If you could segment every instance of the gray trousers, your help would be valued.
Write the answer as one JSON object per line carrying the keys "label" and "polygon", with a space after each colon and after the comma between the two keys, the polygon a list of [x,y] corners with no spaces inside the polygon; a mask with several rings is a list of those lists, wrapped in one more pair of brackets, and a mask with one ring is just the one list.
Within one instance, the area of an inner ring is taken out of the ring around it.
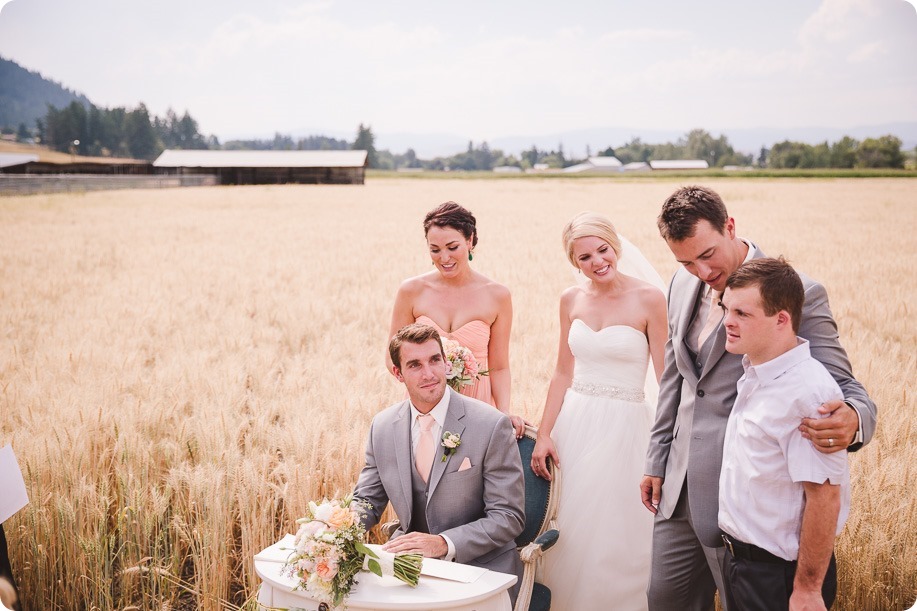
{"label": "gray trousers", "polygon": [[721,593],[721,604],[723,611],[728,611],[724,596],[722,566],[725,550],[723,546],[707,547],[698,540],[693,527],[685,484],[671,518],[665,520],[659,513],[655,517],[652,545],[651,572],[647,593],[649,611],[714,611],[714,594],[718,589]]}

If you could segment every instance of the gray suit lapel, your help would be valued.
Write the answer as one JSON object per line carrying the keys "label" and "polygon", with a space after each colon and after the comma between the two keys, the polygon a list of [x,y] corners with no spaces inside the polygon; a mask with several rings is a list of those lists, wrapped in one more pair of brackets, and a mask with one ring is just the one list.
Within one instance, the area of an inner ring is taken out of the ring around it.
{"label": "gray suit lapel", "polygon": [[391,432],[394,445],[394,453],[396,461],[396,466],[402,489],[402,501],[401,505],[407,508],[407,516],[399,516],[405,531],[411,522],[411,509],[413,504],[412,487],[412,469],[414,469],[411,453],[412,444],[411,433],[412,428],[410,402],[406,400],[399,409],[397,417],[392,421],[392,428]]}
{"label": "gray suit lapel", "polygon": [[[462,435],[465,428],[463,422],[465,411],[462,397],[459,393],[450,391],[451,396],[442,434],[447,432]],[[432,497],[434,492],[453,456],[454,452],[447,457],[445,461],[442,460],[444,450],[440,439],[434,441],[436,452],[429,482],[427,504]]]}
{"label": "gray suit lapel", "polygon": [[722,357],[725,353],[725,347],[726,333],[722,321],[712,336],[712,340],[707,340],[713,344],[709,346],[709,352],[703,360],[703,369],[700,377],[703,378],[710,370]]}
{"label": "gray suit lapel", "polygon": [[676,359],[679,364],[679,370],[684,378],[690,379],[696,386],[698,378],[691,351],[687,343],[693,316],[698,300],[705,285],[692,274],[688,279],[683,293],[687,296],[681,302],[677,320],[680,321],[679,331],[680,337],[675,346],[676,350]]}

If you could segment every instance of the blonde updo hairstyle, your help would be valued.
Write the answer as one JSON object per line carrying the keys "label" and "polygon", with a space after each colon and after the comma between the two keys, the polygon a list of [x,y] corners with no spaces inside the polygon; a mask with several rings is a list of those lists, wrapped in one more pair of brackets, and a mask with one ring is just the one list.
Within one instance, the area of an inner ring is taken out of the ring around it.
{"label": "blonde updo hairstyle", "polygon": [[602,215],[590,212],[582,212],[574,217],[564,228],[562,236],[563,242],[569,261],[574,267],[579,268],[574,255],[574,241],[579,238],[588,237],[597,237],[610,245],[618,258],[621,253],[621,244],[620,239],[613,225],[609,219]]}

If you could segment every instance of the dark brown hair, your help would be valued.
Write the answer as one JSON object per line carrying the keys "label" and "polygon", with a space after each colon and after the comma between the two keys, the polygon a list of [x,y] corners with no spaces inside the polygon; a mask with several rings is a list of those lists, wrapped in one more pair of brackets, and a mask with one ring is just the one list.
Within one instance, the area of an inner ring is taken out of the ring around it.
{"label": "dark brown hair", "polygon": [[700,186],[687,186],[679,189],[667,198],[657,219],[657,225],[661,236],[667,241],[680,242],[695,235],[697,223],[702,220],[708,221],[712,227],[722,234],[729,216],[721,197],[714,190]]}
{"label": "dark brown hair", "polygon": [[439,333],[434,327],[420,323],[413,323],[401,328],[391,339],[389,345],[389,351],[392,362],[396,367],[401,368],[401,357],[400,353],[401,347],[405,342],[415,344],[423,344],[431,339],[435,339],[439,345],[444,358],[445,356],[442,346],[442,342]]}
{"label": "dark brown hair", "polygon": [[798,274],[783,257],[754,259],[742,265],[728,277],[725,288],[741,288],[758,286],[764,311],[767,316],[773,316],[782,310],[790,313],[793,330],[798,333],[805,296],[804,286]]}
{"label": "dark brown hair", "polygon": [[472,213],[454,201],[447,201],[428,213],[425,217],[423,224],[425,237],[432,226],[453,228],[458,231],[467,239],[472,240],[472,249],[476,246],[478,239],[476,227],[476,219]]}

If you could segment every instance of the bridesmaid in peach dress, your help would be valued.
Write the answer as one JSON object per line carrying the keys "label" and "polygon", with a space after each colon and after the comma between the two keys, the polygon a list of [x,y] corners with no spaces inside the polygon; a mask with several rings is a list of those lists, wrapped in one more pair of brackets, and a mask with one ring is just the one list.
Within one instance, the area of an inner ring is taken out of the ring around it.
{"label": "bridesmaid in peach dress", "polygon": [[[517,435],[522,436],[524,420],[510,413],[509,339],[512,321],[512,304],[508,288],[471,269],[473,250],[478,240],[475,217],[466,209],[454,202],[446,202],[427,214],[423,224],[431,259],[435,270],[406,280],[400,286],[395,299],[389,337],[408,324],[420,322],[434,326],[443,337],[452,339],[471,350],[480,368],[489,372],[487,376],[481,376],[475,383],[462,388],[462,393],[488,403],[510,416]],[[386,355],[389,371],[393,365]]]}

